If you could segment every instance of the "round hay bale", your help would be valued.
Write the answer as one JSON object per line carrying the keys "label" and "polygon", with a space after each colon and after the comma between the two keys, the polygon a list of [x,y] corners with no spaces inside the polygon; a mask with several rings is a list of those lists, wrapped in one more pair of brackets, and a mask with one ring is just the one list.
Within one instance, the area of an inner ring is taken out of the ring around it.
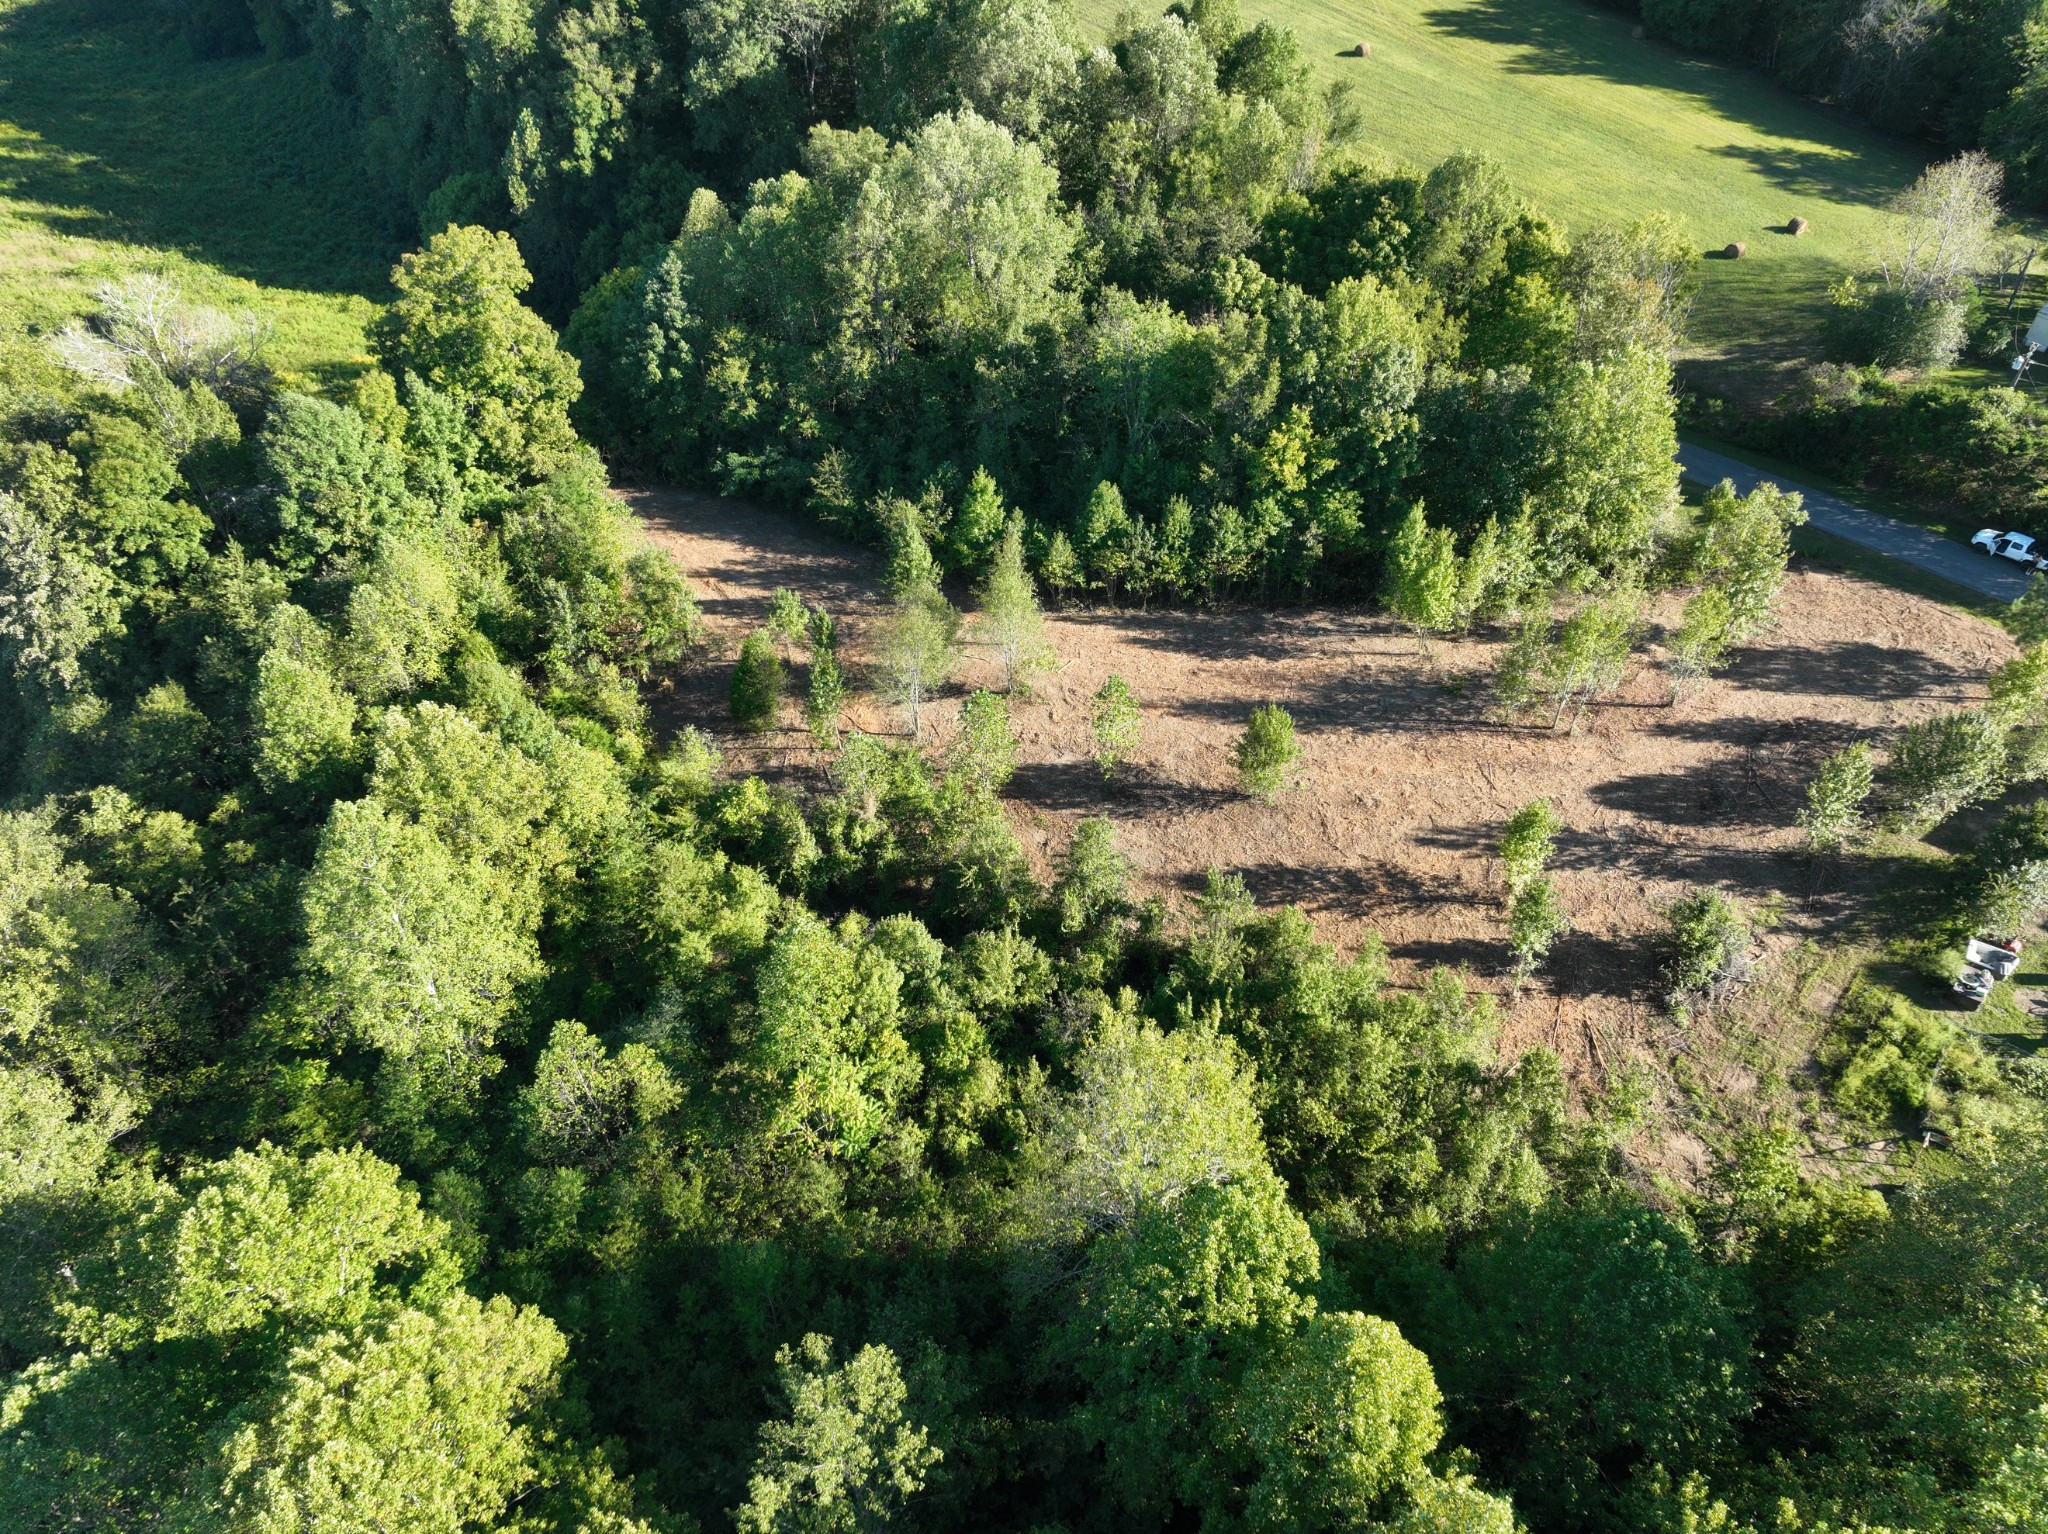
{"label": "round hay bale", "polygon": [[1741,259],[1746,253],[1746,246],[1741,242],[1730,242],[1724,249],[1722,255],[1727,259]]}
{"label": "round hay bale", "polygon": [[1347,56],[1359,58],[1371,57],[1372,49],[1370,44],[1365,42],[1359,42],[1347,51]]}
{"label": "round hay bale", "polygon": [[1807,232],[1810,226],[1808,220],[1803,217],[1795,216],[1788,221],[1787,232],[1794,237],[1800,236]]}
{"label": "round hay bale", "polygon": [[1644,40],[1647,34],[1645,26],[1638,24],[1632,27],[1631,32],[1632,38],[1636,40]]}

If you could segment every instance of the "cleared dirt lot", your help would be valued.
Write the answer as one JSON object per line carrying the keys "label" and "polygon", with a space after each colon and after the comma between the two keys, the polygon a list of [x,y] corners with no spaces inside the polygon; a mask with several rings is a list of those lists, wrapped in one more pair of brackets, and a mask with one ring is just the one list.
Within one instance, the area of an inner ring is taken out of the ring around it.
{"label": "cleared dirt lot", "polygon": [[[1549,796],[1567,824],[1554,868],[1576,928],[1508,1017],[1504,1045],[1550,1044],[1576,1072],[1641,1052],[1655,1027],[1655,975],[1649,947],[1662,907],[1691,887],[1709,883],[1780,911],[1767,945],[1776,951],[1828,930],[1834,902],[1814,899],[1793,823],[1814,765],[1839,746],[1981,698],[1983,678],[2014,646],[1990,623],[1840,572],[1795,566],[1781,599],[1779,625],[1716,680],[1675,704],[1651,646],[1615,697],[1595,707],[1575,734],[1490,719],[1486,684],[1500,640],[1483,636],[1437,645],[1431,657],[1387,620],[1343,609],[1055,613],[1048,631],[1062,663],[1013,714],[1024,762],[1006,793],[1014,823],[1032,856],[1048,863],[1080,817],[1109,816],[1148,889],[1179,896],[1197,889],[1210,865],[1241,873],[1262,902],[1300,904],[1325,938],[1348,950],[1378,930],[1404,982],[1431,965],[1460,965],[1494,989],[1507,962],[1494,849],[1503,820],[1528,799]],[[737,639],[764,617],[772,589],[787,585],[841,615],[855,668],[879,605],[873,557],[780,513],[717,498],[641,490],[628,499],[690,576],[715,639],[710,654],[679,673],[659,709],[670,728],[694,722],[722,739],[730,766],[804,779],[821,765],[800,729],[750,742],[727,729],[724,698]],[[1252,706],[1277,701],[1294,714],[1304,750],[1301,789],[1269,808],[1236,793],[1227,755]],[[1111,672],[1121,674],[1145,706],[1143,743],[1122,784],[1107,789],[1089,756],[1088,698]],[[962,692],[1000,681],[994,661],[971,648],[954,694],[932,713],[927,733],[943,739]],[[864,694],[849,715],[864,730],[902,731],[899,712]],[[1675,621],[1678,602],[1663,598],[1650,612],[1653,628]]]}

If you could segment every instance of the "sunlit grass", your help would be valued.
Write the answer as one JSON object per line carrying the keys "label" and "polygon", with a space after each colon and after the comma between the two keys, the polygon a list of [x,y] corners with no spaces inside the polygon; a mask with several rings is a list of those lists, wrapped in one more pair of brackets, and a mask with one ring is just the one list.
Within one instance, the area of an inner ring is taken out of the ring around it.
{"label": "sunlit grass", "polygon": [[[1555,0],[1241,0],[1246,20],[1276,19],[1294,28],[1320,79],[1354,84],[1369,146],[1423,168],[1458,150],[1480,150],[1503,162],[1520,190],[1543,212],[1571,227],[1668,210],[1685,218],[1703,251],[1743,242],[1744,258],[1708,260],[1691,328],[1691,350],[1718,375],[1756,370],[1811,351],[1829,285],[1860,266],[1880,227],[1882,203],[1916,176],[1924,163],[1911,147],[1885,139],[1845,116],[1795,97],[1748,70],[1687,57],[1665,45],[1631,36],[1633,20],[1615,11]],[[1122,0],[1077,0],[1083,21],[1100,35],[1123,7]],[[1808,218],[1812,229],[1799,238],[1780,232],[1794,215]],[[1373,49],[1366,59],[1338,56],[1359,41]]]}
{"label": "sunlit grass", "polygon": [[94,288],[139,269],[173,274],[196,302],[257,306],[273,326],[276,360],[288,373],[316,378],[349,368],[364,352],[363,334],[399,240],[382,226],[309,59],[195,61],[155,7],[98,5],[89,0],[0,0],[0,364],[19,380],[43,367],[35,339],[89,306]]}

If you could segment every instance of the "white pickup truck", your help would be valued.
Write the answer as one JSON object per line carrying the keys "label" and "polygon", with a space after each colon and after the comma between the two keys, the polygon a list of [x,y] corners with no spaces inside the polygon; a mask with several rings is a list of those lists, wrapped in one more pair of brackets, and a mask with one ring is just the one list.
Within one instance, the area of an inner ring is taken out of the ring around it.
{"label": "white pickup truck", "polygon": [[1986,528],[1976,533],[1971,540],[1971,546],[1988,556],[1998,556],[2038,569],[2048,569],[2048,551],[2032,535]]}

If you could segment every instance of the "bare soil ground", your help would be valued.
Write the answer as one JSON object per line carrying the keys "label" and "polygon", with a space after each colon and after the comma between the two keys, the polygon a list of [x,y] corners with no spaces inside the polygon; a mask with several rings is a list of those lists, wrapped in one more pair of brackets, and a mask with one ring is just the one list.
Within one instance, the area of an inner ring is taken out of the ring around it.
{"label": "bare soil ground", "polygon": [[[1773,630],[1716,679],[1677,703],[1650,645],[1617,695],[1592,709],[1575,733],[1491,719],[1487,687],[1500,635],[1438,643],[1426,657],[1409,634],[1382,618],[1344,609],[1054,613],[1048,627],[1061,664],[1013,714],[1023,762],[1005,797],[1026,850],[1047,866],[1080,817],[1108,816],[1149,892],[1191,895],[1211,866],[1240,873],[1262,902],[1299,904],[1323,937],[1348,951],[1374,930],[1386,941],[1400,984],[1437,965],[1464,966],[1481,986],[1500,990],[1507,962],[1495,847],[1504,819],[1533,797],[1550,797],[1566,824],[1554,868],[1575,929],[1506,1017],[1503,1046],[1550,1045],[1579,1079],[1600,1079],[1618,1061],[1667,1054],[1652,948],[1662,908],[1692,887],[1712,884],[1777,914],[1765,946],[1774,957],[1832,930],[1846,901],[1817,895],[1793,824],[1814,766],[1838,747],[1980,699],[1985,674],[2014,651],[2008,636],[1988,622],[1848,574],[1794,564]],[[667,491],[635,491],[628,500],[692,580],[715,643],[673,680],[658,710],[669,728],[695,723],[722,741],[731,767],[802,779],[822,766],[791,712],[789,730],[753,741],[728,729],[724,698],[739,638],[764,618],[772,589],[786,585],[840,615],[856,669],[880,606],[874,558],[786,515],[742,503]],[[1304,750],[1300,789],[1269,808],[1237,793],[1228,754],[1252,707],[1269,701],[1293,713]],[[1091,759],[1087,700],[1109,673],[1121,674],[1144,705],[1143,742],[1123,781],[1107,787]],[[1001,685],[994,658],[972,648],[956,689],[928,715],[927,738],[943,739],[967,688]],[[901,733],[901,713],[865,691],[849,712],[855,728]],[[1705,1091],[1743,1091],[1737,1048]],[[1661,598],[1651,611],[1652,634],[1677,621],[1677,600]]]}

